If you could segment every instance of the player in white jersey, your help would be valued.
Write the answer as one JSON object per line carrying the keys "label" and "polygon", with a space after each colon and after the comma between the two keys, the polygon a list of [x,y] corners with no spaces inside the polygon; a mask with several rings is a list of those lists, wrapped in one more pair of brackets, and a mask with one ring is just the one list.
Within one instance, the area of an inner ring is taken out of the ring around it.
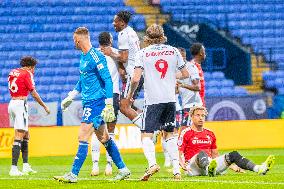
{"label": "player in white jersey", "polygon": [[[190,108],[194,106],[203,106],[202,101],[199,93],[200,89],[200,84],[199,80],[200,80],[198,68],[192,63],[191,62],[187,62],[186,57],[186,52],[184,48],[179,48],[179,52],[180,51],[183,58],[186,63],[186,67],[188,71],[190,74],[189,78],[183,79],[178,81],[179,93],[181,95],[182,103],[182,121],[181,125],[184,127],[185,126],[190,126],[191,122],[189,114]],[[179,77],[180,73],[179,74],[178,72],[177,77]]]}
{"label": "player in white jersey", "polygon": [[175,125],[175,113],[176,109],[175,105],[176,99],[175,95],[176,75],[176,69],[178,68],[181,72],[183,77],[188,77],[188,72],[185,67],[185,63],[182,58],[182,57],[177,49],[171,46],[162,44],[168,39],[164,35],[163,29],[160,25],[152,24],[146,31],[146,35],[144,38],[144,43],[148,46],[138,52],[135,59],[135,68],[131,83],[130,89],[127,98],[130,102],[132,100],[134,93],[138,86],[143,72],[144,78],[144,94],[145,102],[142,117],[143,120],[141,129],[142,143],[142,147],[147,160],[148,160],[149,167],[141,179],[143,181],[147,181],[149,177],[159,171],[160,168],[156,161],[155,152],[155,146],[152,140],[153,132],[157,130],[163,130],[166,138],[166,147],[173,164],[173,171],[175,180],[181,178],[179,166],[178,153],[178,148],[173,136],[173,132]]}
{"label": "player in white jersey", "polygon": [[[119,107],[119,78],[118,67],[117,63],[114,59],[109,56],[105,56],[107,61],[107,65],[112,79],[113,85],[113,104],[115,115],[116,118],[118,113]],[[92,137],[91,143],[93,167],[92,168],[91,176],[98,176],[99,174],[99,166],[98,164],[100,156],[100,143],[95,134],[93,134]],[[112,47],[113,38],[109,32],[103,32],[99,34],[99,44],[100,46],[98,50],[104,51],[104,48],[111,48],[113,52],[118,52],[118,50]],[[115,140],[115,136],[114,132],[116,123],[116,120],[112,122],[107,122],[107,126],[110,138],[112,138],[114,142]],[[112,174],[112,159],[109,155],[107,151],[106,154],[107,164],[105,170],[105,175],[108,175],[107,176]]]}
{"label": "player in white jersey", "polygon": [[[133,103],[126,99],[127,94],[129,90],[131,78],[133,74],[135,63],[135,55],[140,49],[140,42],[138,37],[136,33],[128,24],[131,17],[131,13],[127,11],[120,11],[115,15],[113,23],[115,29],[118,34],[118,43],[119,53],[116,53],[109,48],[104,49],[104,54],[110,56],[119,62],[120,70],[121,72],[126,71],[126,83],[123,88],[121,96],[120,105],[120,111],[127,117],[136,125],[141,128],[141,117],[137,112],[135,107],[133,107]],[[133,97],[135,99],[137,96],[143,85],[143,78],[140,78],[139,86]]]}

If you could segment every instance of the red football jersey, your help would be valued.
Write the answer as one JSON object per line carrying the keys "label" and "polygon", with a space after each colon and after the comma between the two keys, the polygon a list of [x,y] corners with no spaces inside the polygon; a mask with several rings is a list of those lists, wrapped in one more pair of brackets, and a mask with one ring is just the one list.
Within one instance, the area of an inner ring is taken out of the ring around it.
{"label": "red football jersey", "polygon": [[179,137],[178,144],[179,149],[184,155],[186,161],[188,161],[195,155],[201,151],[205,151],[207,153],[209,157],[212,157],[211,150],[213,149],[217,149],[216,140],[216,138],[213,132],[207,129],[203,129],[203,131],[199,132],[193,130],[189,128],[187,128],[182,131]]}
{"label": "red football jersey", "polygon": [[201,65],[198,63],[194,62],[194,63],[198,69],[199,70],[200,84],[200,89],[199,93],[203,103],[204,108],[205,106],[205,98],[204,100],[205,96],[205,86],[204,75]]}
{"label": "red football jersey", "polygon": [[19,68],[15,69],[14,69],[9,73],[8,82],[8,83],[10,94],[13,97],[28,96],[29,92],[31,92],[35,87],[33,76],[33,72],[32,74],[30,71]]}

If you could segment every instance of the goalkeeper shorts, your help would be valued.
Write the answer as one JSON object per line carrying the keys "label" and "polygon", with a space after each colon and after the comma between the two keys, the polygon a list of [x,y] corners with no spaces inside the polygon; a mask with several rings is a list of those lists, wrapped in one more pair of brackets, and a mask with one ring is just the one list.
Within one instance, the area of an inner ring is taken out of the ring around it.
{"label": "goalkeeper shorts", "polygon": [[99,99],[91,101],[88,102],[83,105],[83,113],[81,122],[83,123],[83,122],[88,124],[93,123],[93,127],[97,130],[100,126],[104,124],[104,121],[101,115],[102,112],[105,107],[105,98],[100,98],[102,99]]}

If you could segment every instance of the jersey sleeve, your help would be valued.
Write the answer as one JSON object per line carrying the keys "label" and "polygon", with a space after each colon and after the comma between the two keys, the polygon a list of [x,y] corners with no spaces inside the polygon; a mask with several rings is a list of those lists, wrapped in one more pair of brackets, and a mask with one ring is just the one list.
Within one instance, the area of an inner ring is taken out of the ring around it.
{"label": "jersey sleeve", "polygon": [[97,69],[100,76],[104,83],[105,87],[106,94],[106,98],[113,98],[113,84],[111,76],[109,70],[107,66],[107,64],[105,56],[101,55],[98,55],[92,48],[91,52],[91,56],[93,60],[95,63],[96,69]]}
{"label": "jersey sleeve", "polygon": [[120,33],[119,32],[118,43],[118,49],[121,50],[128,50],[129,48],[128,36],[126,32],[125,31]]}
{"label": "jersey sleeve", "polygon": [[186,131],[186,129],[182,131],[178,139],[178,142],[177,143],[179,151],[183,152],[184,153],[188,140],[188,136],[186,135],[188,135]]}
{"label": "jersey sleeve", "polygon": [[142,55],[141,51],[139,51],[136,53],[135,60],[135,68],[139,68],[144,69],[144,67],[142,59]]}
{"label": "jersey sleeve", "polygon": [[212,131],[212,142],[211,149],[217,149],[216,138],[214,133]]}
{"label": "jersey sleeve", "polygon": [[31,91],[35,89],[35,83],[33,78],[33,74],[29,72],[28,71],[25,77],[25,85],[29,92],[30,91]]}
{"label": "jersey sleeve", "polygon": [[177,64],[178,70],[179,70],[183,69],[186,65],[186,64],[183,59],[182,56],[179,51],[175,48],[174,48],[176,53],[177,59]]}
{"label": "jersey sleeve", "polygon": [[199,74],[198,69],[194,64],[188,63],[189,64],[190,64],[188,68],[188,71],[190,75],[191,79],[191,80],[200,79],[200,78]]}

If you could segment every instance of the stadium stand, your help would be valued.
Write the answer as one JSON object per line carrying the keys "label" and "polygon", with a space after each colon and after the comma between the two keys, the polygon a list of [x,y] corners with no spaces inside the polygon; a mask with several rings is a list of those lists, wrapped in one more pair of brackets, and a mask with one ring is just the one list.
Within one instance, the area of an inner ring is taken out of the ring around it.
{"label": "stadium stand", "polygon": [[40,93],[45,101],[58,101],[69,91],[73,88],[78,79],[79,52],[75,50],[72,37],[75,29],[80,26],[86,26],[90,30],[93,46],[98,46],[97,38],[100,32],[105,31],[111,32],[114,38],[114,44],[116,44],[117,38],[117,33],[113,30],[112,22],[114,15],[120,10],[127,10],[135,14],[130,24],[137,31],[142,31],[146,28],[144,15],[136,14],[133,8],[124,4],[123,0],[98,0],[94,1],[82,0],[84,1],[70,0],[59,1],[53,0],[45,0],[41,1],[31,0],[24,1],[2,1],[0,7],[0,66],[1,72],[0,79],[1,93],[0,102],[8,102],[10,98],[8,93],[7,84],[7,78],[10,70],[19,66],[19,61],[22,56],[30,55],[36,57],[39,61],[35,75],[35,80],[38,92]]}
{"label": "stadium stand", "polygon": [[272,61],[277,61],[278,67],[284,69],[284,51],[283,40],[284,32],[283,28],[284,20],[284,2],[281,0],[252,0],[242,1],[230,0],[226,1],[220,0],[182,0],[178,1],[168,0],[160,0],[161,6],[164,12],[172,14],[172,20],[182,22],[191,21],[200,21],[210,23],[214,23],[221,28],[231,32],[235,36],[241,38],[243,43],[252,45],[255,52],[264,54],[267,60]]}

